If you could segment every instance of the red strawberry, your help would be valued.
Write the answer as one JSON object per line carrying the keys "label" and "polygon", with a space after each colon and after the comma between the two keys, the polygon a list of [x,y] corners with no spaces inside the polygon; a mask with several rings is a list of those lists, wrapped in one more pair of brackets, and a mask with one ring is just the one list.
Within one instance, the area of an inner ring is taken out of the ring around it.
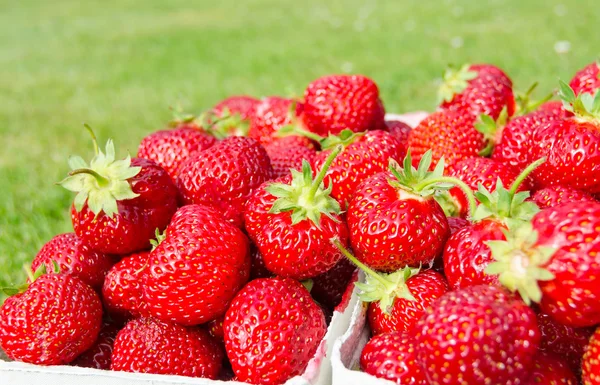
{"label": "red strawberry", "polygon": [[369,131],[365,133],[354,134],[349,130],[343,130],[338,137],[330,136],[321,142],[323,150],[317,154],[313,164],[314,171],[320,169],[326,161],[331,152],[331,148],[339,144],[344,146],[342,153],[334,159],[325,177],[325,186],[331,185],[331,194],[343,208],[347,206],[359,184],[377,173],[387,170],[390,159],[400,162],[406,154],[406,146],[390,133],[380,130]]}
{"label": "red strawberry", "polygon": [[263,258],[266,267],[275,274],[300,280],[314,277],[325,272],[333,267],[341,257],[340,252],[328,242],[331,238],[338,237],[346,244],[348,235],[346,225],[341,218],[339,204],[330,196],[331,188],[325,190],[322,181],[333,159],[341,150],[341,145],[333,152],[319,174],[314,178],[308,162],[303,164],[302,172],[295,170],[288,176],[262,185],[249,200],[245,215],[245,220],[247,233],[257,246]]}
{"label": "red strawberry", "polygon": [[28,285],[26,290],[6,299],[0,310],[0,346],[9,358],[19,361],[41,365],[57,365],[69,363],[92,346],[96,341],[102,322],[102,305],[95,291],[77,277],[64,274],[47,274],[41,276]]}
{"label": "red strawberry", "polygon": [[595,94],[600,88],[600,64],[597,62],[593,62],[577,72],[571,80],[570,82],[570,86],[577,95],[584,93]]}
{"label": "red strawberry", "polygon": [[273,168],[273,178],[280,178],[289,174],[291,169],[301,170],[303,161],[305,160],[311,164],[318,153],[314,150],[305,146],[292,146],[272,145],[264,146],[271,160],[271,164]]}
{"label": "red strawberry", "polygon": [[42,247],[33,261],[31,267],[35,272],[43,263],[49,271],[53,270],[53,261],[57,263],[60,272],[66,274],[75,276],[94,288],[98,288],[102,286],[106,274],[113,264],[113,260],[110,256],[94,251],[82,244],[81,240],[73,233],[65,233],[54,237]]}
{"label": "red strawberry", "polygon": [[341,258],[335,266],[328,271],[322,274],[317,276],[312,279],[313,285],[310,291],[312,297],[321,305],[330,310],[339,305],[346,290],[356,270],[356,268],[351,262],[344,258]]}
{"label": "red strawberry", "polygon": [[256,108],[260,104],[260,100],[247,96],[232,96],[218,103],[212,110],[201,115],[200,120],[207,131],[212,135],[220,139],[223,139],[229,136],[247,136],[249,131],[250,123],[256,112]]}
{"label": "red strawberry", "polygon": [[115,324],[104,322],[94,345],[89,349],[79,356],[78,356],[76,360],[71,363],[71,365],[75,366],[99,369],[106,370],[110,370],[114,341],[119,330]]}
{"label": "red strawberry", "polygon": [[266,267],[262,256],[256,247],[252,243],[251,248],[251,261],[250,280],[261,278],[269,278],[275,275],[269,271]]}
{"label": "red strawberry", "polygon": [[304,103],[303,120],[309,130],[324,137],[330,134],[337,134],[346,129],[358,132],[384,127],[384,117],[377,85],[367,77],[359,75],[331,75],[317,79],[309,84],[304,94]]}
{"label": "red strawberry", "polygon": [[[265,145],[265,149],[269,148],[273,149],[277,147],[305,147],[316,151],[316,147],[312,140],[307,137],[299,135],[290,135],[274,138],[269,144]],[[292,131],[298,129],[295,127],[290,129]]]}
{"label": "red strawberry", "polygon": [[386,379],[394,382],[399,385],[409,384],[414,385],[428,385],[429,383],[417,360],[416,347],[416,342],[411,334],[404,332],[394,332],[383,334],[373,337],[365,346],[361,354],[360,364],[363,371],[376,377]]}
{"label": "red strawberry", "polygon": [[597,200],[591,195],[585,192],[570,187],[558,185],[554,185],[539,190],[534,193],[531,200],[536,203],[541,209],[546,208],[553,207],[568,203],[581,201],[584,202],[597,202]]}
{"label": "red strawberry", "polygon": [[127,256],[111,268],[105,279],[102,292],[106,308],[111,315],[120,319],[134,318],[147,314],[146,308],[143,295],[142,282],[143,273],[148,264],[149,252],[142,252]]}
{"label": "red strawberry", "polygon": [[392,120],[393,121],[385,121],[386,127],[389,132],[403,143],[407,148],[408,144],[408,140],[409,134],[412,129],[409,125],[405,123],[400,121],[396,121]]}
{"label": "red strawberry", "polygon": [[212,336],[217,340],[221,342],[225,341],[224,340],[224,332],[223,328],[224,316],[221,316],[211,321],[207,324],[208,331],[210,334]]}
{"label": "red strawberry", "polygon": [[60,184],[66,189],[77,192],[71,212],[72,221],[75,232],[83,244],[94,250],[107,254],[125,255],[148,248],[157,228],[162,231],[166,227],[177,208],[177,190],[167,172],[152,161],[140,158],[116,160],[113,142],[109,140],[106,146],[106,153],[100,151],[93,136],[96,155],[88,165],[81,157],[70,157],[69,164],[73,171]]}
{"label": "red strawberry", "polygon": [[442,251],[450,232],[447,219],[442,209],[433,197],[443,172],[443,162],[432,172],[428,172],[431,160],[431,151],[424,156],[417,170],[411,166],[410,153],[405,157],[403,170],[392,165],[389,172],[381,172],[364,181],[356,190],[348,208],[347,217],[352,247],[358,260],[379,271],[392,272],[407,266],[429,265]]}
{"label": "red strawberry", "polygon": [[595,281],[595,277],[600,275],[600,203],[576,202],[543,210],[534,216],[532,223],[527,222],[510,233],[506,242],[492,241],[488,243],[497,262],[489,265],[487,272],[491,274],[499,274],[499,281],[513,291],[518,291],[526,302],[540,302],[541,310],[563,324],[575,327],[591,326],[600,323],[600,288]]}
{"label": "red strawberry", "polygon": [[138,149],[138,157],[152,160],[167,171],[170,177],[175,180],[178,174],[181,165],[198,152],[208,148],[217,143],[217,139],[213,136],[206,133],[198,129],[191,129],[186,127],[169,130],[163,130],[155,132],[145,137],[141,142]]}
{"label": "red strawberry", "polygon": [[542,353],[537,353],[535,357],[532,371],[528,379],[524,384],[527,385],[535,385],[539,384],[550,385],[578,385],[578,381],[576,377],[570,369],[567,364],[555,356]]}
{"label": "red strawberry", "polygon": [[542,104],[538,108],[538,110],[541,111],[549,112],[553,114],[562,118],[573,116],[572,112],[566,110],[562,102],[556,100],[554,101],[548,101]]}
{"label": "red strawberry", "polygon": [[581,365],[584,352],[589,340],[595,330],[591,328],[575,328],[564,325],[556,321],[550,316],[540,311],[537,316],[538,325],[541,336],[540,352],[550,353],[563,358],[575,374],[579,375],[581,372]]}
{"label": "red strawberry", "polygon": [[179,209],[165,233],[165,238],[150,254],[143,278],[142,286],[148,310],[153,317],[186,325],[195,325],[207,322],[223,315],[233,297],[248,279],[250,268],[249,244],[247,238],[239,229],[223,219],[214,209],[199,205],[189,205]]}
{"label": "red strawberry", "polygon": [[576,117],[566,119],[538,127],[531,138],[530,143],[530,157],[538,159],[545,156],[548,160],[534,172],[533,177],[540,187],[545,187],[555,185],[564,185],[592,193],[600,193],[600,91],[595,99],[589,94],[585,94],[575,97],[573,90],[561,81],[561,95],[565,103],[570,103],[568,108],[575,113]]}
{"label": "red strawberry", "polygon": [[[494,286],[480,285],[447,293],[429,307],[415,329],[416,335],[418,358],[430,384],[459,385],[483,385],[492,384],[515,385],[525,384],[525,379],[533,365],[533,357],[538,347],[540,338],[534,312],[522,302],[500,288]],[[454,364],[449,364],[449,356]]]}
{"label": "red strawberry", "polygon": [[584,385],[600,385],[600,328],[598,328],[590,341],[583,358],[582,371],[583,371],[582,378]]}
{"label": "red strawberry", "polygon": [[118,334],[114,343],[111,370],[118,371],[175,375],[216,379],[220,372],[224,356],[222,347],[203,329],[186,327],[162,321],[152,318],[139,318],[129,322]]}
{"label": "red strawberry", "polygon": [[457,217],[449,217],[447,218],[450,229],[450,235],[453,235],[461,229],[469,225],[470,223],[469,221],[463,218]]}
{"label": "red strawberry", "polygon": [[177,182],[181,194],[186,204],[201,204],[213,207],[222,213],[227,220],[239,227],[243,226],[243,215],[247,201],[254,191],[264,182],[271,179],[273,172],[268,155],[264,148],[253,139],[242,137],[230,137],[210,148],[198,153],[182,166]]}
{"label": "red strawberry", "polygon": [[255,384],[282,384],[290,378],[302,374],[317,351],[326,332],[326,324],[322,310],[311,298],[309,292],[298,282],[290,279],[270,278],[251,281],[235,297],[225,316],[224,327],[226,351],[238,380]]}
{"label": "red strawberry", "polygon": [[235,114],[239,114],[242,120],[247,120],[252,118],[260,101],[254,97],[243,95],[239,96],[231,96],[223,100],[213,107],[212,112],[216,115],[220,117],[226,114],[232,115]]}
{"label": "red strawberry", "polygon": [[248,135],[264,145],[269,144],[278,138],[277,134],[280,129],[286,126],[294,124],[297,117],[301,115],[302,105],[291,99],[274,96],[262,99],[257,106],[255,114],[252,118],[250,128]]}
{"label": "red strawberry", "polygon": [[535,159],[531,159],[529,155],[530,150],[529,141],[535,130],[539,127],[551,122],[562,120],[565,118],[555,112],[545,111],[541,109],[525,115],[517,117],[512,120],[503,128],[500,141],[496,146],[492,155],[492,159],[506,167],[512,167],[519,170],[523,168],[528,164]]}
{"label": "red strawberry", "polygon": [[487,144],[483,134],[477,131],[474,126],[475,120],[471,116],[452,111],[440,111],[432,114],[426,118],[414,129],[410,131],[408,142],[409,147],[413,156],[413,164],[416,166],[420,161],[422,156],[429,150],[433,151],[433,159],[432,166],[435,166],[443,156],[449,166],[463,159],[477,156],[485,150]]}
{"label": "red strawberry", "polygon": [[512,89],[512,80],[500,69],[492,65],[484,64],[470,65],[466,64],[458,70],[448,69],[444,75],[444,82],[439,90],[438,97],[441,102],[440,108],[448,109],[477,117],[482,114],[490,116],[495,120],[499,117],[502,110],[506,108],[509,117],[513,115],[515,110],[515,101]]}

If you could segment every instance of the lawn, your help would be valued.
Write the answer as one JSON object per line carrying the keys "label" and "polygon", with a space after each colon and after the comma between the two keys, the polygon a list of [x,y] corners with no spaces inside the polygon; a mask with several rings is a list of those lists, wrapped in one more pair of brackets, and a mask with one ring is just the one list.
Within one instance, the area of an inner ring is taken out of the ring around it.
{"label": "lawn", "polygon": [[102,141],[113,136],[121,154],[134,153],[142,136],[163,126],[170,116],[169,106],[179,105],[197,113],[231,94],[271,95],[300,95],[309,81],[323,74],[345,72],[362,73],[373,77],[379,84],[387,109],[395,112],[434,108],[435,84],[446,64],[472,61],[493,63],[507,70],[521,90],[537,79],[542,90],[551,91],[559,77],[566,79],[600,54],[600,34],[596,33],[600,12],[596,0],[569,2],[565,0],[426,1],[374,0],[230,0],[212,1],[106,0],[102,1],[58,0],[3,1],[0,5],[0,129],[3,149],[0,154],[0,273],[0,286],[23,280],[22,265],[32,259],[41,245],[55,234],[72,230],[68,210],[72,195],[54,184],[67,173],[67,158],[71,153],[90,157],[93,149],[81,122],[92,125]]}

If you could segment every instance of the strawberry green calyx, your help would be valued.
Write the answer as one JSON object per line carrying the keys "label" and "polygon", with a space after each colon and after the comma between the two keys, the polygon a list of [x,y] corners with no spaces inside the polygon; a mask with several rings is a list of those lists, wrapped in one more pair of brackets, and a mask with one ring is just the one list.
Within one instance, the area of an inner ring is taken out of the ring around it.
{"label": "strawberry green calyx", "polygon": [[480,184],[475,195],[480,203],[471,220],[478,221],[488,218],[492,218],[503,222],[509,226],[513,226],[524,221],[528,221],[541,209],[533,202],[527,201],[530,195],[529,191],[517,192],[519,187],[532,171],[546,161],[544,157],[534,162],[524,169],[514,181],[509,190],[504,187],[502,181],[498,178],[494,192],[490,192]]}
{"label": "strawberry green calyx", "polygon": [[319,228],[321,215],[325,215],[335,221],[339,220],[332,215],[338,215],[341,211],[339,204],[335,199],[331,197],[332,184],[325,190],[323,181],[328,170],[336,156],[342,151],[342,146],[337,146],[330,154],[317,175],[313,180],[313,174],[309,162],[303,161],[302,171],[291,170],[292,180],[290,184],[278,183],[274,183],[266,187],[266,191],[278,198],[269,211],[271,213],[278,213],[292,211],[292,226],[304,220],[310,220]]}
{"label": "strawberry green calyx", "polygon": [[24,265],[23,268],[27,276],[27,280],[25,283],[18,286],[8,287],[2,287],[1,291],[8,296],[12,296],[21,293],[25,292],[29,286],[44,274],[56,274],[60,273],[60,267],[56,261],[52,260],[52,267],[50,268],[44,263],[37,268],[35,272],[31,270],[31,265],[27,264]]}
{"label": "strawberry green calyx", "polygon": [[376,272],[361,262],[347,250],[337,238],[334,238],[330,241],[339,249],[341,253],[366,274],[366,283],[358,282],[354,284],[361,290],[359,297],[363,302],[374,302],[378,301],[381,309],[385,314],[389,314],[396,298],[400,298],[412,301],[416,300],[405,283],[411,278],[420,272],[419,268],[406,267],[393,273],[388,274]]}
{"label": "strawberry green calyx", "polygon": [[579,121],[599,123],[600,121],[600,91],[596,91],[595,95],[587,93],[583,93],[576,96],[572,88],[567,84],[563,80],[559,81],[560,89],[559,93],[565,109],[573,113]]}
{"label": "strawberry green calyx", "polygon": [[486,145],[478,154],[485,157],[491,155],[492,151],[508,121],[508,115],[507,108],[504,106],[497,120],[495,121],[488,115],[484,114],[480,115],[474,126],[477,131],[483,134]]}
{"label": "strawberry green calyx", "polygon": [[177,105],[176,107],[170,107],[173,116],[171,120],[168,124],[170,127],[174,127],[178,126],[182,124],[188,124],[196,122],[198,118],[195,115],[185,112],[181,105]]}
{"label": "strawberry green calyx", "polygon": [[128,180],[136,175],[141,171],[141,167],[132,167],[129,154],[124,160],[115,160],[115,149],[112,140],[107,141],[105,153],[99,150],[95,136],[90,128],[86,126],[92,135],[94,145],[95,155],[89,165],[79,156],[70,156],[69,163],[72,170],[67,178],[58,183],[63,187],[71,191],[77,192],[74,202],[75,209],[80,212],[87,201],[89,209],[98,216],[102,212],[111,218],[118,213],[117,201],[135,198],[140,195],[133,192]]}
{"label": "strawberry green calyx", "polygon": [[460,216],[460,210],[456,202],[452,197],[448,191],[439,191],[435,193],[434,198],[442,208],[444,212],[447,217],[455,217]]}
{"label": "strawberry green calyx", "polygon": [[443,76],[443,82],[438,91],[438,103],[449,102],[453,99],[455,95],[464,91],[467,87],[469,81],[475,79],[478,75],[478,71],[470,71],[470,64],[466,64],[457,70],[451,67],[446,70]]}
{"label": "strawberry green calyx", "polygon": [[156,227],[155,234],[155,239],[150,239],[150,243],[152,247],[151,251],[154,251],[166,238],[166,229],[165,231],[161,233],[160,229]]}
{"label": "strawberry green calyx", "polygon": [[474,214],[477,204],[472,191],[464,182],[457,178],[444,176],[444,159],[441,158],[433,171],[429,171],[432,160],[432,150],[427,151],[422,157],[416,170],[412,165],[412,161],[411,154],[409,149],[406,156],[403,161],[403,167],[400,167],[394,160],[390,159],[389,169],[396,179],[388,181],[392,186],[422,197],[427,197],[436,195],[448,190],[455,186],[459,187],[465,194],[469,203],[471,215]]}
{"label": "strawberry green calyx", "polygon": [[534,91],[537,87],[539,83],[538,82],[534,82],[525,93],[519,92],[515,93],[516,112],[515,116],[521,116],[527,114],[536,110],[544,103],[552,99],[554,95],[553,93],[549,93],[543,98],[539,100],[533,100],[532,95]]}
{"label": "strawberry green calyx", "polygon": [[212,112],[202,114],[199,118],[200,126],[205,128],[204,129],[209,133],[218,139],[222,140],[229,136],[247,136],[249,131],[250,125],[248,120],[243,119],[239,113],[232,113],[228,108],[224,108],[220,115],[217,115]]}
{"label": "strawberry green calyx", "polygon": [[320,143],[322,141],[326,139],[326,138],[305,129],[296,124],[292,123],[284,126],[277,130],[276,136],[280,137],[293,136],[303,136]]}
{"label": "strawberry green calyx", "polygon": [[322,150],[328,150],[333,148],[338,145],[342,145],[345,149],[349,145],[353,143],[359,138],[365,135],[365,132],[356,133],[349,129],[344,129],[337,135],[330,134],[328,137],[323,139],[319,141]]}
{"label": "strawberry green calyx", "polygon": [[487,241],[486,243],[490,249],[495,262],[489,263],[484,272],[489,275],[498,275],[499,281],[512,292],[517,292],[529,306],[533,302],[540,303],[542,296],[542,292],[539,286],[539,281],[548,281],[555,278],[554,274],[544,268],[557,250],[550,247],[537,246],[538,234],[533,228],[532,222],[525,222],[514,228],[504,231],[507,241]]}

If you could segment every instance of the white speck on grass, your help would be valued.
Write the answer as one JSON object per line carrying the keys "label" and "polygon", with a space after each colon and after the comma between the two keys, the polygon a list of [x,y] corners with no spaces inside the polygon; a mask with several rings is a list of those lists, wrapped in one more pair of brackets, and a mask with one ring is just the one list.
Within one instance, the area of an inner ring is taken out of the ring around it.
{"label": "white speck on grass", "polygon": [[404,28],[407,32],[414,31],[416,27],[416,22],[413,20],[407,20],[404,25]]}
{"label": "white speck on grass", "polygon": [[566,15],[567,15],[568,11],[567,7],[563,4],[557,4],[554,8],[554,12],[557,16],[562,17]]}
{"label": "white speck on grass", "polygon": [[461,48],[464,44],[464,40],[463,38],[459,36],[454,36],[450,41],[450,43],[451,47],[456,49]]}
{"label": "white speck on grass", "polygon": [[454,6],[452,10],[452,14],[456,17],[459,17],[463,15],[464,11],[464,9],[463,8],[459,6]]}
{"label": "white speck on grass", "polygon": [[560,54],[564,54],[568,53],[571,49],[571,43],[568,41],[557,41],[554,46],[554,49],[556,53]]}
{"label": "white speck on grass", "polygon": [[351,73],[353,70],[353,63],[349,62],[344,62],[343,64],[342,62],[341,68],[342,72],[347,73]]}

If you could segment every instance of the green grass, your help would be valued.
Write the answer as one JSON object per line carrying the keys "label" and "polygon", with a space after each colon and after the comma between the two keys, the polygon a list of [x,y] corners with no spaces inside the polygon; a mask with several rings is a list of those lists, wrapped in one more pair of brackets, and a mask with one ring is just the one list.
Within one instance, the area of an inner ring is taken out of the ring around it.
{"label": "green grass", "polygon": [[[67,173],[67,156],[76,153],[89,156],[93,148],[81,122],[92,124],[102,141],[113,136],[122,154],[129,150],[133,155],[142,136],[163,126],[171,114],[167,107],[178,103],[197,112],[232,94],[244,93],[260,96],[272,94],[300,95],[309,81],[323,74],[345,72],[364,73],[377,80],[388,110],[396,112],[434,108],[435,82],[446,64],[473,61],[494,63],[507,70],[521,90],[537,79],[543,91],[553,88],[559,77],[566,79],[600,53],[600,34],[596,33],[600,12],[596,0],[577,1],[577,7],[564,0],[429,1],[373,0],[291,0],[232,0],[192,2],[188,0],[106,0],[102,1],[58,0],[3,1],[0,7],[0,129],[2,141],[0,156],[0,286],[23,279],[22,265],[33,258],[40,246],[54,235],[71,230],[68,208],[72,195],[53,184]],[[571,42],[571,52],[560,55],[554,51],[555,42],[563,40]]]}

